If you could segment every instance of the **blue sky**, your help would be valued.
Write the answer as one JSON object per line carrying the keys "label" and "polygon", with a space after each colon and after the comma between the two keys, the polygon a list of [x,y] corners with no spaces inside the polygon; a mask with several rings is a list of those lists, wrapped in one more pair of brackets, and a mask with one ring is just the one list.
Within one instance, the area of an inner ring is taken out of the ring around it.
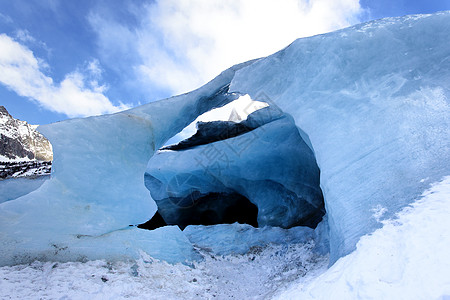
{"label": "blue sky", "polygon": [[297,38],[330,31],[372,19],[418,13],[429,13],[450,9],[450,0],[360,0],[282,0],[234,0],[222,1],[200,0],[161,0],[157,1],[133,0],[126,1],[110,0],[0,0],[0,105],[4,105],[14,117],[36,124],[43,124],[71,118],[114,112],[191,90],[203,84],[231,65],[254,58],[268,55],[282,48]]}

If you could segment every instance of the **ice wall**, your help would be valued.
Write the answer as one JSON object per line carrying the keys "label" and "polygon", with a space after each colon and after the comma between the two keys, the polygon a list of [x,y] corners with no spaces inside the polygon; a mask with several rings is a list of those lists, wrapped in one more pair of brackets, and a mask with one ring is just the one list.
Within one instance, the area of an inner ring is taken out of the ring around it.
{"label": "ice wall", "polygon": [[450,11],[431,15],[390,18],[359,25],[332,33],[297,40],[288,47],[237,72],[232,82],[230,90],[249,94],[255,100],[262,96],[267,97],[295,118],[296,124],[309,135],[321,172],[321,187],[323,191],[329,220],[331,240],[331,261],[335,260],[353,250],[359,237],[372,231],[380,225],[373,216],[375,211],[387,210],[383,217],[391,216],[423,192],[430,182],[437,181],[450,173],[449,162],[450,111],[449,106],[450,82]]}
{"label": "ice wall", "polygon": [[52,141],[54,158],[51,178],[38,189],[22,197],[0,204],[0,265],[29,262],[35,259],[48,259],[69,260],[107,258],[137,258],[141,249],[154,257],[172,262],[195,258],[192,246],[177,227],[169,227],[148,231],[128,226],[144,223],[155,213],[156,206],[144,184],[143,177],[149,157],[172,136],[183,129],[199,115],[215,107],[223,105],[236,99],[239,95],[226,93],[236,70],[246,65],[242,64],[229,69],[204,86],[190,93],[152,103],[120,113],[83,119],[75,119],[39,127],[39,131]]}

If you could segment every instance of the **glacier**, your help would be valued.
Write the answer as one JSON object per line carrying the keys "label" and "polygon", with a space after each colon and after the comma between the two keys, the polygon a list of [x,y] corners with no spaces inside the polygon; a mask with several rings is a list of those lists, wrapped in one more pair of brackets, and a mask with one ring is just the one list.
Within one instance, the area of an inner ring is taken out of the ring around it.
{"label": "glacier", "polygon": [[40,188],[26,195],[0,204],[0,265],[28,262],[35,259],[62,260],[136,258],[141,250],[159,259],[175,262],[196,259],[197,255],[187,236],[175,226],[168,226],[149,231],[135,227],[150,219],[158,208],[143,183],[148,161],[166,141],[179,132],[202,113],[230,102],[247,93],[255,101],[269,101],[291,116],[299,130],[309,137],[308,145],[312,150],[320,170],[320,184],[324,197],[326,216],[316,231],[329,232],[329,240],[322,235],[321,239],[329,242],[331,263],[353,251],[361,236],[371,233],[381,226],[380,220],[390,218],[416,198],[433,182],[437,182],[449,173],[449,153],[450,35],[450,11],[431,15],[411,16],[378,20],[330,33],[297,40],[284,49],[270,56],[232,67],[204,86],[192,92],[111,115],[69,120],[37,128],[53,143],[54,161],[51,179],[44,182]]}
{"label": "glacier", "polygon": [[[446,299],[450,293],[450,261],[448,253],[450,242],[450,232],[441,229],[450,227],[450,177],[434,185],[417,202],[401,211],[395,220],[383,221],[383,228],[361,238],[355,251],[338,261],[328,269],[328,256],[317,256],[311,249],[314,245],[310,242],[297,244],[291,239],[288,245],[272,245],[265,247],[256,246],[244,255],[216,255],[205,249],[201,251],[206,258],[188,265],[178,264],[174,265],[156,261],[147,256],[136,261],[122,262],[99,260],[84,262],[35,262],[23,265],[0,267],[1,289],[3,298],[22,299],[48,298],[57,299],[89,299],[93,297],[105,299],[180,299],[318,299]],[[245,244],[256,237],[267,238],[267,233],[257,234],[249,225],[238,240]],[[236,238],[227,234],[218,241],[230,245]],[[272,237],[286,239],[300,235],[287,236],[277,231]],[[208,238],[208,233],[196,236]],[[215,226],[204,226],[208,231]],[[216,225],[222,227],[234,225]]]}

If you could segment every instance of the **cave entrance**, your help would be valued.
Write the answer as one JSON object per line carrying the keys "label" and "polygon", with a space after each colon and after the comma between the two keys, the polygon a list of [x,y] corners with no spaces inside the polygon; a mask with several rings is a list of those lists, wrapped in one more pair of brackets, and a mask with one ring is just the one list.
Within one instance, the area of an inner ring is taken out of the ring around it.
{"label": "cave entrance", "polygon": [[178,225],[182,231],[189,225],[204,225],[229,224],[237,223],[244,224],[248,224],[254,227],[258,227],[257,217],[259,209],[244,196],[238,193],[210,193],[203,195],[198,195],[198,193],[193,193],[187,197],[180,199],[172,199],[161,206],[152,219],[143,224],[138,225],[139,228],[151,230],[168,225]]}
{"label": "cave entrance", "polygon": [[315,228],[325,213],[323,196],[320,186],[320,173],[311,144],[307,135],[297,127],[292,117],[267,101],[261,102],[251,100],[248,95],[238,98],[256,106],[250,111],[243,105],[244,109],[241,113],[234,107],[226,113],[220,112],[222,119],[216,120],[217,116],[206,117],[202,122],[200,115],[195,124],[196,131],[188,132],[192,124],[186,127],[176,139],[168,142],[150,159],[144,178],[146,186],[157,205],[158,211],[153,218],[138,228],[153,229],[167,225],[177,225],[183,230],[190,225],[207,225],[241,223],[256,227],[261,226],[280,227],[286,229],[296,226],[305,226]]}

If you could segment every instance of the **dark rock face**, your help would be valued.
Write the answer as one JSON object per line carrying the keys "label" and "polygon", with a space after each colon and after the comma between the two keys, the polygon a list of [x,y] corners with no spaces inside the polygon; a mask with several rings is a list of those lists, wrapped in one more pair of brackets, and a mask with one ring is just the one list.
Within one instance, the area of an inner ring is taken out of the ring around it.
{"label": "dark rock face", "polygon": [[44,175],[49,175],[51,171],[51,161],[53,157],[51,144],[45,137],[36,130],[36,126],[29,125],[27,122],[13,118],[8,112],[4,106],[0,106],[0,179],[6,179],[12,177],[32,177]]}
{"label": "dark rock face", "polygon": [[0,106],[0,115],[6,115],[10,117],[11,117],[11,116],[4,106]]}
{"label": "dark rock face", "polygon": [[20,158],[28,157],[29,159],[33,159],[35,158],[34,153],[31,152],[24,148],[24,145],[19,141],[21,140],[14,139],[4,135],[5,134],[0,134],[0,153],[4,156],[8,158],[13,159],[17,157],[22,157]]}

